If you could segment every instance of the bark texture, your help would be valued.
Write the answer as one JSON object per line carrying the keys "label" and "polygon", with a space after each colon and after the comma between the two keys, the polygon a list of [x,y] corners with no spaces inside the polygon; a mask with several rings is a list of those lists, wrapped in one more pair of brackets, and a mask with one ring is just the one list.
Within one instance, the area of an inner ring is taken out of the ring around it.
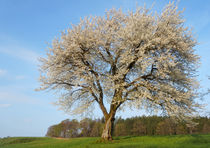
{"label": "bark texture", "polygon": [[111,113],[113,114],[110,114],[108,118],[105,119],[105,124],[101,138],[103,139],[101,140],[109,141],[114,140],[112,138],[114,127],[114,123],[115,117],[114,119],[115,113]]}

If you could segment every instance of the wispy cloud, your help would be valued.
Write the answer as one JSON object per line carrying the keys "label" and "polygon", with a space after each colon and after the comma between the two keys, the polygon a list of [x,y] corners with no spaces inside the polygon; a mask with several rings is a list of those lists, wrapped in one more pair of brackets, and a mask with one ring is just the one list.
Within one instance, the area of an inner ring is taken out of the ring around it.
{"label": "wispy cloud", "polygon": [[17,80],[23,80],[27,78],[27,76],[23,75],[18,75],[14,78]]}
{"label": "wispy cloud", "polygon": [[[5,69],[0,69],[0,78],[6,78],[6,80],[13,80],[13,81],[15,80],[19,81],[20,80],[24,80],[30,78],[26,75],[14,75],[13,73],[9,73],[9,71]],[[1,84],[0,86],[1,88]]]}
{"label": "wispy cloud", "polygon": [[34,64],[37,64],[38,62],[38,58],[40,57],[39,54],[38,54],[35,52],[31,50],[24,47],[18,46],[11,45],[13,46],[8,45],[6,46],[0,46],[0,53],[5,54],[6,54],[15,58],[17,58],[24,61]]}
{"label": "wispy cloud", "polygon": [[0,108],[7,108],[11,106],[11,104],[0,104]]}
{"label": "wispy cloud", "polygon": [[37,59],[41,56],[35,51],[37,50],[33,48],[35,47],[29,47],[23,43],[21,43],[13,38],[9,36],[4,34],[0,34],[0,52],[1,54],[5,54],[11,56],[20,60],[22,60],[29,63],[36,64],[38,63],[38,61]]}
{"label": "wispy cloud", "polygon": [[8,70],[0,69],[0,77],[6,75],[7,71]]}
{"label": "wispy cloud", "polygon": [[0,91],[0,101],[5,101],[15,103],[22,103],[31,104],[35,104],[39,103],[38,99],[35,99],[34,97],[24,94],[24,92],[8,91]]}

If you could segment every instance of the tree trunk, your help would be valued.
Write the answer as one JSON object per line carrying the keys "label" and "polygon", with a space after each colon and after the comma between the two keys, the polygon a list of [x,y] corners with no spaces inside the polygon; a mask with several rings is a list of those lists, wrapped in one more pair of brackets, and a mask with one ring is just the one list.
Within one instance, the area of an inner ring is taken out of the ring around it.
{"label": "tree trunk", "polygon": [[115,115],[115,112],[111,114],[107,117],[109,118],[105,118],[105,125],[102,133],[102,137],[101,135],[102,140],[109,141],[113,140],[112,139],[113,131],[114,127],[114,123],[115,117],[114,119]]}
{"label": "tree trunk", "polygon": [[[121,99],[122,95],[122,91],[121,90],[119,91],[118,89],[117,93],[116,91],[114,97],[110,106],[110,110],[109,114],[105,111],[103,111],[103,108],[102,109],[102,110],[104,114],[105,120],[105,124],[102,134],[101,138],[103,139],[101,140],[107,141],[111,141],[112,139],[113,132],[114,128],[114,124],[115,116],[116,112],[119,107],[123,102],[114,103],[114,100],[123,100]],[[100,106],[104,107],[103,106],[103,105]]]}

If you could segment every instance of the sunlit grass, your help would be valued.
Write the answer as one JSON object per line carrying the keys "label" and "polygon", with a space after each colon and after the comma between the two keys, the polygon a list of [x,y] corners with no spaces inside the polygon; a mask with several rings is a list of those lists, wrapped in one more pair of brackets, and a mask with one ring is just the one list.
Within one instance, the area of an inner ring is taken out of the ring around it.
{"label": "sunlit grass", "polygon": [[93,137],[81,138],[62,139],[48,138],[22,137],[12,138],[8,138],[0,139],[0,148],[206,148],[210,147],[210,135],[177,135],[175,136],[148,136],[134,137],[130,136],[124,137],[115,137],[113,141],[104,143],[99,142],[99,138],[91,138]]}

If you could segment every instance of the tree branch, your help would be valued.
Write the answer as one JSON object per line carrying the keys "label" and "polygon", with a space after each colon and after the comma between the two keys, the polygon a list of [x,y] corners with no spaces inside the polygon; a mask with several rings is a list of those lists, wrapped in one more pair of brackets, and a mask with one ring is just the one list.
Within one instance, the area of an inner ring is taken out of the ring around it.
{"label": "tree branch", "polygon": [[99,78],[99,76],[97,72],[93,70],[93,68],[89,63],[88,61],[84,61],[82,58],[82,62],[90,69],[89,71],[94,75],[96,79],[96,83],[99,90],[99,97],[97,102],[98,102],[101,109],[105,117],[106,116],[108,115],[108,114],[106,109],[103,103],[103,90],[100,83]]}

